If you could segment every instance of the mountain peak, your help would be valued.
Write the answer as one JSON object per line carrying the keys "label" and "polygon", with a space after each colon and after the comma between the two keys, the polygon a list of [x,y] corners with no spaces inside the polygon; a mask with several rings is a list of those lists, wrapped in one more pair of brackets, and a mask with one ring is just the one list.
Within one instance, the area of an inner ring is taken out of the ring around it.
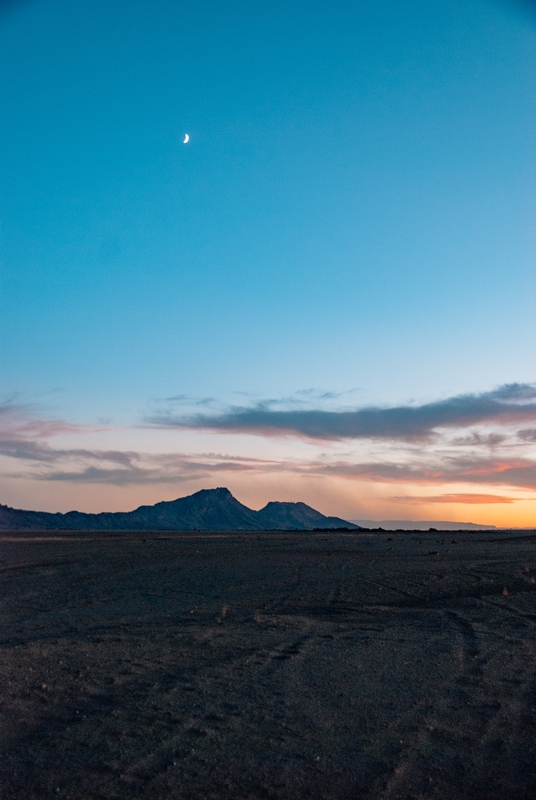
{"label": "mountain peak", "polygon": [[327,517],[303,502],[277,501],[271,501],[257,513],[258,521],[267,529],[289,529],[310,530],[316,528],[339,528],[344,527],[355,528],[359,527],[337,517]]}

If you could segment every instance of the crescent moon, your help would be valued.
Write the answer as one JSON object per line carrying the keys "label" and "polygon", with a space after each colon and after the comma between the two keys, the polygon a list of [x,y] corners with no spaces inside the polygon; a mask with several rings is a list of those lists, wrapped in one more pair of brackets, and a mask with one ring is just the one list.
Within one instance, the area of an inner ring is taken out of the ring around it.
{"label": "crescent moon", "polygon": [[188,134],[186,134],[185,133],[183,142],[184,144],[188,143],[188,142],[190,138]]}

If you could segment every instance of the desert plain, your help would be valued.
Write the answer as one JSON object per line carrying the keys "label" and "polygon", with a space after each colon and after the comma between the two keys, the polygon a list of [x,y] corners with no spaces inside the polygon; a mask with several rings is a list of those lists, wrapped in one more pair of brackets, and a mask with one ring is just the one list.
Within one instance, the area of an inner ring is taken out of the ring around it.
{"label": "desert plain", "polygon": [[0,680],[0,795],[7,800],[127,800],[299,798],[496,799],[536,798],[536,531],[426,532],[104,533],[3,531],[0,538],[1,618]]}

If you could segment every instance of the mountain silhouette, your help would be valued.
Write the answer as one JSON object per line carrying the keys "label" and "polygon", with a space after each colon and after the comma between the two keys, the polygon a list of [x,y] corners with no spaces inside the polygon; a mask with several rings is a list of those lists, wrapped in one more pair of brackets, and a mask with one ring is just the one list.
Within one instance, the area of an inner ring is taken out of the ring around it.
{"label": "mountain silhouette", "polygon": [[347,528],[358,529],[359,526],[339,518],[326,516],[303,503],[279,502],[269,502],[264,508],[257,512],[240,503],[227,488],[204,489],[192,495],[171,501],[163,501],[151,506],[141,506],[132,512],[105,512],[96,514],[71,511],[64,514],[18,510],[0,504],[0,529],[21,528],[117,531],[122,530],[197,530],[201,531],[272,530],[312,530],[316,528]]}
{"label": "mountain silhouette", "polygon": [[263,529],[305,529],[351,527],[359,527],[336,517],[328,517],[324,515],[302,502],[278,502],[272,501],[256,513],[257,521]]}

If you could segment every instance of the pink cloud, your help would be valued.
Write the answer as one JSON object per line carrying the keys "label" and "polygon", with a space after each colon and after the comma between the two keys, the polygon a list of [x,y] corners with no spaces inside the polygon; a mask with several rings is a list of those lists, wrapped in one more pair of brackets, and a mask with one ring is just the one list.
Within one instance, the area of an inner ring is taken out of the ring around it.
{"label": "pink cloud", "polygon": [[31,406],[20,404],[8,403],[0,404],[0,438],[15,441],[24,441],[36,439],[47,439],[62,434],[75,434],[103,429],[96,426],[72,423],[59,419],[49,419],[39,416]]}

